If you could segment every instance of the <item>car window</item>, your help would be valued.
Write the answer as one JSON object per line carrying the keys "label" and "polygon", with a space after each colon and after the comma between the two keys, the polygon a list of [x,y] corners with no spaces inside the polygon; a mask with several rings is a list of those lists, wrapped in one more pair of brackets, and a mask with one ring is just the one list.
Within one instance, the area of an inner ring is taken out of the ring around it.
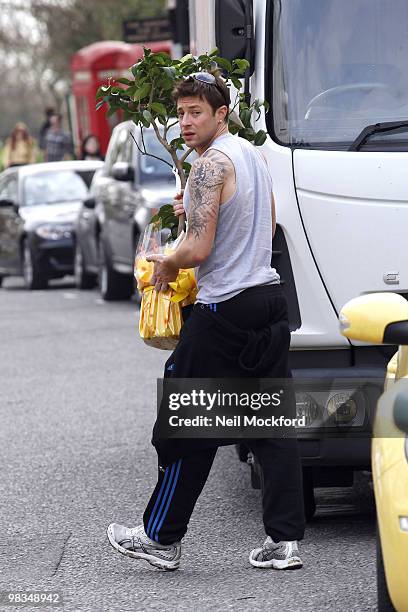
{"label": "car window", "polygon": [[60,170],[58,171],[48,171],[40,172],[27,176],[24,181],[23,190],[23,205],[28,206],[44,205],[81,200],[85,199],[88,195],[88,188],[94,171],[88,171]]}
{"label": "car window", "polygon": [[14,174],[9,179],[7,186],[7,191],[9,199],[15,202],[17,202],[18,198],[18,183],[17,176],[18,175]]}
{"label": "car window", "polygon": [[120,133],[118,139],[117,153],[116,162],[122,162],[131,163],[131,152],[132,148],[131,141],[131,137],[128,129],[123,129]]}
{"label": "car window", "polygon": [[[143,143],[140,130],[136,130],[135,138],[137,137],[141,149],[145,148],[146,152],[151,155],[146,155],[139,152],[136,157],[139,167],[140,183],[151,182],[157,180],[169,179],[174,180],[172,169],[173,165],[173,161],[170,154],[166,151],[158,140],[154,131],[150,129],[143,129]],[[166,135],[169,141],[179,136],[179,128],[175,127]],[[187,159],[191,163],[193,156]]]}
{"label": "car window", "polygon": [[111,136],[106,154],[103,172],[106,176],[110,174],[111,168],[117,155],[117,149],[118,131],[114,131]]}
{"label": "car window", "polygon": [[104,169],[104,175],[111,175],[112,167],[116,162],[124,162],[131,163],[131,146],[129,130],[126,126],[118,129],[112,136],[108,149]]}

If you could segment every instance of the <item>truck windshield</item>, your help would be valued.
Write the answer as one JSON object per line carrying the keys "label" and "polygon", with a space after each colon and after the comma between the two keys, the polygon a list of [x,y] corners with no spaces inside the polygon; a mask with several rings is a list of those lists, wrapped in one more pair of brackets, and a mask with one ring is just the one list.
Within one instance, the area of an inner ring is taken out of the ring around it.
{"label": "truck windshield", "polygon": [[[383,122],[408,120],[408,72],[406,59],[408,55],[408,0],[274,0],[273,23],[270,32],[273,42],[273,63],[270,67],[273,107],[273,131],[278,141],[286,145],[320,148],[347,148],[367,125]],[[373,136],[365,146],[373,148],[395,148],[408,150],[408,133],[390,132]]]}

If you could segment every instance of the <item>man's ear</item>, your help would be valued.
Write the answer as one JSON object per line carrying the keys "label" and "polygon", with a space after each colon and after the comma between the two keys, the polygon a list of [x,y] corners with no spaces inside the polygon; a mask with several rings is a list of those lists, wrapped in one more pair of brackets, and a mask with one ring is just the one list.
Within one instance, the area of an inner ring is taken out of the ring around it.
{"label": "man's ear", "polygon": [[220,107],[216,110],[216,115],[217,121],[222,121],[224,122],[227,116],[228,112],[228,108],[225,104],[224,106]]}

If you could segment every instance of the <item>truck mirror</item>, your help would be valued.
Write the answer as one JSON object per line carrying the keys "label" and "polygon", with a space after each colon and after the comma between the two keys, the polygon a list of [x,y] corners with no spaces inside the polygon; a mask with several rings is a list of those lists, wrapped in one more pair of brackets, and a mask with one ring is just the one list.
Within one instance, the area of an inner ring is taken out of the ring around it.
{"label": "truck mirror", "polygon": [[249,75],[253,75],[254,68],[255,50],[253,32],[253,9],[252,0],[216,0],[215,9],[215,21],[216,43],[220,56],[232,61],[234,59],[247,59],[250,63]]}
{"label": "truck mirror", "polygon": [[341,310],[339,316],[341,334],[348,338],[376,344],[408,344],[408,301],[398,294],[389,292],[362,295],[346,303]]}

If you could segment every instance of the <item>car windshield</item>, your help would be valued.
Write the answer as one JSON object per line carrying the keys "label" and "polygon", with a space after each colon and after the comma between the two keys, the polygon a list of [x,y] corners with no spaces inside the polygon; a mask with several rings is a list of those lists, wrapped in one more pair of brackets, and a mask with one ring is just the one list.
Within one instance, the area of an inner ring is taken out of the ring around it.
{"label": "car windshield", "polygon": [[[143,137],[146,149],[147,152],[161,159],[157,159],[146,155],[140,155],[140,179],[142,183],[150,182],[157,180],[173,179],[174,178],[172,170],[173,164],[171,156],[163,147],[158,140],[153,130],[143,130]],[[177,131],[173,132],[174,128],[167,138],[170,139],[175,138],[179,135]],[[167,164],[160,160],[166,160]]]}
{"label": "car windshield", "polygon": [[[273,23],[269,35],[273,41],[269,69],[272,73],[273,130],[278,140],[284,144],[300,146],[350,145],[365,126],[381,122],[408,120],[408,72],[406,68],[408,53],[408,2],[404,0],[310,0],[278,0],[274,2]],[[372,136],[367,144],[397,146],[408,141],[407,133],[390,133]]]}
{"label": "car windshield", "polygon": [[58,203],[82,200],[87,197],[89,188],[95,170],[80,171],[79,170],[59,170],[39,172],[28,176],[24,179],[23,198],[23,202],[25,206],[50,205]]}

